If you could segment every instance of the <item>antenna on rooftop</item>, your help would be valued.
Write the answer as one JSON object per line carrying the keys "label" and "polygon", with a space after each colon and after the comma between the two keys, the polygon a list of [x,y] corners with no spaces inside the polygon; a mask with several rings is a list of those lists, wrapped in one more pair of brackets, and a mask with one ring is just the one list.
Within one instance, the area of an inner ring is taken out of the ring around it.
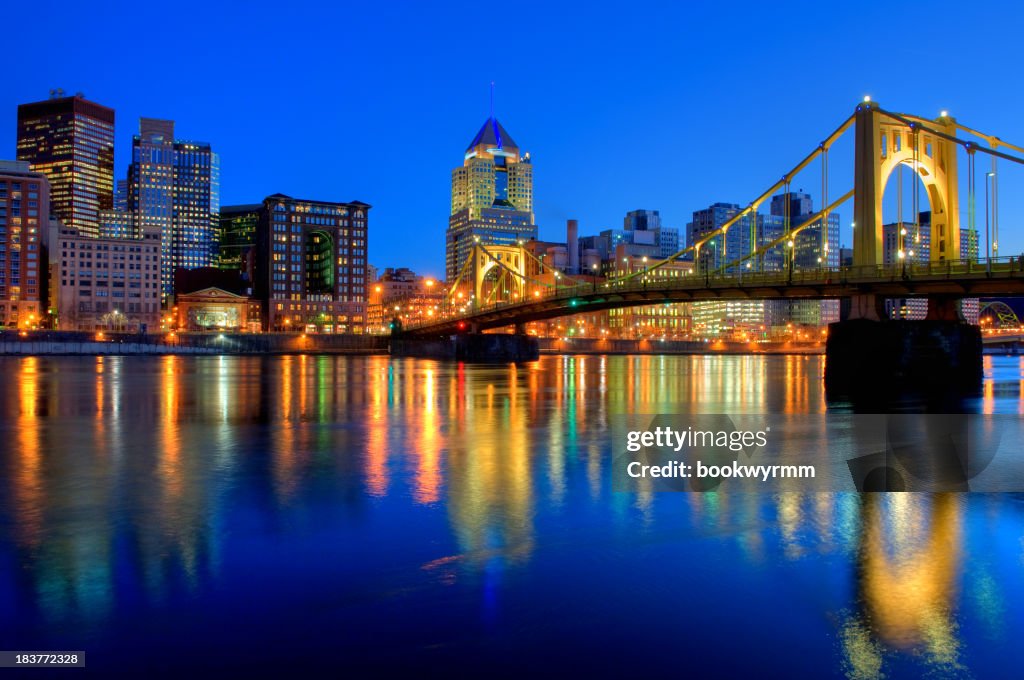
{"label": "antenna on rooftop", "polygon": [[494,81],[491,81],[490,86],[490,117],[493,118],[494,116],[494,85],[495,85]]}

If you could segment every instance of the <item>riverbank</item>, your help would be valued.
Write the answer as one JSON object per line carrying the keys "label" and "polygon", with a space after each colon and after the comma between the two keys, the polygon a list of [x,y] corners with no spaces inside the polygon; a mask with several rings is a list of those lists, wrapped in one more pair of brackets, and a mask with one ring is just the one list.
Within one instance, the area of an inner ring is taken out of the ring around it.
{"label": "riverbank", "polygon": [[256,354],[350,354],[367,355],[388,353],[388,338],[384,336],[356,335],[312,335],[289,333],[246,334],[182,333],[151,335],[120,333],[94,333],[63,331],[2,331],[0,335],[0,355],[167,355]]}
{"label": "riverbank", "polygon": [[[329,354],[384,355],[389,353],[390,337],[371,335],[326,335],[285,333],[245,334],[181,333],[153,335],[102,332],[96,333],[65,331],[0,331],[0,355],[166,355],[271,354]],[[589,338],[539,338],[541,354],[600,354],[615,355],[638,354],[744,354],[823,354],[824,346],[820,343],[776,342],[771,343],[707,342],[669,340]]]}
{"label": "riverbank", "polygon": [[539,340],[541,354],[653,354],[680,355],[693,354],[717,354],[732,355],[791,354],[814,355],[824,354],[824,342],[736,342],[719,340],[709,341],[687,341],[671,340],[591,338],[543,338]]}

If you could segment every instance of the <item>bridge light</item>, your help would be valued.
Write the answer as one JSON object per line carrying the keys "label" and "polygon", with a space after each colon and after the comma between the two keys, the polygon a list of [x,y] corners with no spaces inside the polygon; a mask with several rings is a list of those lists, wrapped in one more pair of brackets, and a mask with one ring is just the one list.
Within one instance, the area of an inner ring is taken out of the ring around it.
{"label": "bridge light", "polygon": [[905,228],[901,228],[900,233],[901,235],[905,236],[907,232]]}
{"label": "bridge light", "polygon": [[788,243],[788,247],[793,248],[794,246],[794,242],[793,240],[789,240]]}
{"label": "bridge light", "polygon": [[871,99],[870,95],[865,95],[863,99],[864,103],[868,103],[872,100]]}
{"label": "bridge light", "polygon": [[943,109],[940,113],[940,117],[943,118],[949,117],[948,116],[948,111],[944,110]]}

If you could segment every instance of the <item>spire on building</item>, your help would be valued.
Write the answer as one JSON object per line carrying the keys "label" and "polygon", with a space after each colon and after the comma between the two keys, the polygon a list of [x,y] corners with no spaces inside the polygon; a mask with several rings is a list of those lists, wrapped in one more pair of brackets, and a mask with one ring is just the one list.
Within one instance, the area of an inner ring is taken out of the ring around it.
{"label": "spire on building", "polygon": [[496,118],[491,115],[485,122],[473,139],[465,151],[470,152],[482,145],[488,150],[495,149],[506,151],[518,151],[518,146]]}

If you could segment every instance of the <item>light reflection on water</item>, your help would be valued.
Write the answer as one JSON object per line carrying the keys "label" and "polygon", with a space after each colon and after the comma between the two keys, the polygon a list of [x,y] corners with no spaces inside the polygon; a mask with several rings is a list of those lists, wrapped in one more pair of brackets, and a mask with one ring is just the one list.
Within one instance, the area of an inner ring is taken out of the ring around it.
{"label": "light reflection on water", "polygon": [[[1012,640],[1024,633],[1024,514],[1019,496],[892,494],[620,494],[611,492],[609,416],[625,413],[825,413],[821,357],[547,357],[532,365],[488,367],[382,357],[176,357],[0,358],[7,380],[0,386],[1,436],[9,444],[0,454],[0,633],[15,647],[95,649],[92,660],[158,649],[170,639],[186,639],[192,649],[255,647],[263,664],[285,664],[286,650],[307,647],[310,659],[341,644],[352,663],[473,665],[483,653],[516,647],[510,670],[557,647],[566,668],[579,669],[574,644],[602,671],[626,664],[625,639],[653,670],[675,662],[662,643],[683,637],[694,652],[716,653],[714,667],[737,671],[822,672],[865,678],[936,671],[982,675],[1001,670]],[[987,357],[983,394],[964,407],[979,412],[1021,413],[1024,366],[1020,358]],[[739,623],[756,621],[761,644],[802,642],[796,658],[724,655]],[[304,633],[281,631],[287,621]],[[263,616],[249,616],[255,599]]]}

